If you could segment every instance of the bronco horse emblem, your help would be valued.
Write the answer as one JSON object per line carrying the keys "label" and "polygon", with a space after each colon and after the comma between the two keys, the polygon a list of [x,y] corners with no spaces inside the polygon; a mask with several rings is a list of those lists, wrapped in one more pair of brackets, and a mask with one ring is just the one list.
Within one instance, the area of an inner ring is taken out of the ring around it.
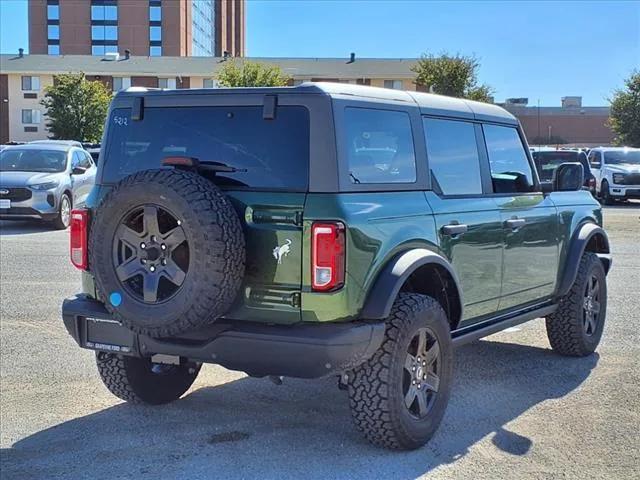
{"label": "bronco horse emblem", "polygon": [[290,246],[293,242],[289,239],[286,239],[284,245],[275,247],[272,252],[274,257],[277,261],[278,264],[281,264],[283,257],[287,257],[290,252]]}

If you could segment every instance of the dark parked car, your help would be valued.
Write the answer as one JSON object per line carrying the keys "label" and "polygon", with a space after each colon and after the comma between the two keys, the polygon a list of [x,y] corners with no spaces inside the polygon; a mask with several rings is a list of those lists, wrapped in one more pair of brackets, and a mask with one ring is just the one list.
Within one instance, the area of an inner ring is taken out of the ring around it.
{"label": "dark parked car", "polygon": [[[574,163],[558,165],[552,182],[541,185],[518,120],[500,107],[455,98],[344,84],[304,84],[299,87],[119,92],[111,102],[97,179],[86,209],[73,210],[71,233],[71,260],[83,272],[82,293],[63,302],[62,315],[68,332],[82,348],[95,350],[99,375],[112,394],[132,403],[164,404],[177,399],[190,388],[204,362],[259,376],[316,378],[334,374],[348,392],[354,423],[372,443],[394,449],[420,448],[435,433],[447,406],[453,381],[454,347],[535,318],[545,317],[549,343],[558,354],[580,357],[593,353],[602,337],[606,313],[606,277],[611,261],[600,205],[582,187],[582,168]],[[253,408],[251,394],[237,408]],[[567,362],[557,362],[558,376],[562,374]]]}
{"label": "dark parked car", "polygon": [[588,189],[595,197],[595,191],[596,183],[595,178],[591,171],[586,153],[578,150],[540,149],[531,153],[539,176],[541,181],[552,181],[553,173],[559,165],[569,162],[578,162],[583,166],[584,178],[583,186]]}

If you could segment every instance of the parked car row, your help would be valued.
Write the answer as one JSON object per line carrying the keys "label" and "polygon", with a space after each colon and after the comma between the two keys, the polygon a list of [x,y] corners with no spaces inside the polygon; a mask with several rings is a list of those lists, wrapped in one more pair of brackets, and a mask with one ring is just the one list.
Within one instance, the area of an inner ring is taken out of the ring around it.
{"label": "parked car row", "polygon": [[80,142],[70,141],[44,140],[17,145],[4,146],[0,152],[0,219],[37,219],[51,222],[55,228],[65,229],[69,226],[72,208],[84,203],[94,183],[97,168],[94,160],[89,152],[85,150]]}
{"label": "parked car row", "polygon": [[577,148],[573,149],[565,148],[538,147],[530,149],[541,181],[551,181],[555,170],[561,164],[567,162],[578,162],[583,165],[584,173],[584,187],[590,190],[593,195],[605,204],[610,205],[617,201],[625,201],[631,199],[640,199],[640,148],[618,147]]}

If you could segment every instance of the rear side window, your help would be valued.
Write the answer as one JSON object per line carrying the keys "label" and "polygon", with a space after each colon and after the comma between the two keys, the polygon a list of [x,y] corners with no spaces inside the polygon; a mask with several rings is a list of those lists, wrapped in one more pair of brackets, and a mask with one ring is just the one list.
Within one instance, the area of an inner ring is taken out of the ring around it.
{"label": "rear side window", "polygon": [[416,166],[413,139],[410,118],[407,112],[370,109],[364,108],[346,108],[345,112],[346,128],[346,143],[345,147],[350,181],[355,184],[366,183],[414,183],[416,179]]}
{"label": "rear side window", "polygon": [[102,181],[108,183],[115,182],[137,171],[160,168],[163,158],[171,156],[195,157],[201,162],[216,162],[239,170],[234,172],[217,172],[216,179],[218,184],[232,187],[305,191],[308,185],[309,155],[309,113],[304,106],[281,106],[277,108],[275,119],[264,120],[262,106],[243,106],[219,107],[204,107],[146,108],[142,121],[131,121],[131,109],[115,109],[111,113]]}
{"label": "rear side window", "polygon": [[474,125],[467,122],[425,118],[424,123],[425,136],[429,165],[434,185],[445,195],[455,195],[482,194],[482,187],[479,158]]}
{"label": "rear side window", "polygon": [[522,142],[516,129],[511,127],[505,127],[493,125],[482,125],[490,164],[493,187],[495,193],[519,193],[532,191],[534,186],[533,173]]}

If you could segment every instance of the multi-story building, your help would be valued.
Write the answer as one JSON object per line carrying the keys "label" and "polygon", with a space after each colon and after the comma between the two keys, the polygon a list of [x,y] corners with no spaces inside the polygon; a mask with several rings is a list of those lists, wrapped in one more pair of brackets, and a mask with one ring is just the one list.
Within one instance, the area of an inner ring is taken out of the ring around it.
{"label": "multi-story building", "polygon": [[[243,61],[221,57],[152,57],[122,56],[116,60],[110,56],[72,55],[6,55],[0,55],[0,143],[11,141],[28,141],[46,138],[48,134],[46,127],[46,115],[41,102],[46,87],[53,84],[54,75],[71,72],[83,72],[91,80],[102,82],[115,92],[133,86],[168,88],[213,88],[217,86],[216,74],[227,61]],[[335,81],[407,90],[416,90],[415,75],[411,70],[417,59],[353,59],[322,58],[304,59],[268,58],[250,59],[278,66],[291,77],[291,85],[309,81]]]}
{"label": "multi-story building", "polygon": [[133,55],[144,56],[223,56],[226,51],[229,56],[243,56],[245,51],[245,0],[29,0],[29,53],[34,54],[65,55],[102,55],[118,52],[123,55],[126,49]]}

